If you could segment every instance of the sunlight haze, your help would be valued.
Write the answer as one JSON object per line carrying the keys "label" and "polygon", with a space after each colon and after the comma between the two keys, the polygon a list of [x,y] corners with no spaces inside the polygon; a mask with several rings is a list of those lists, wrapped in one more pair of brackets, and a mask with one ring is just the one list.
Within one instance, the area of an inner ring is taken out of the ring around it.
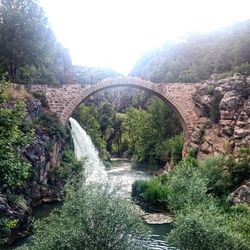
{"label": "sunlight haze", "polygon": [[128,74],[138,59],[146,52],[153,48],[161,46],[168,40],[175,40],[183,36],[188,32],[207,32],[227,26],[235,22],[242,21],[250,18],[250,0],[239,0],[235,1],[217,0],[204,1],[198,0],[183,1],[153,0],[104,0],[40,0],[48,16],[51,25],[58,39],[64,47],[68,48],[74,65],[75,64],[86,66],[90,66],[111,68],[125,75]]}

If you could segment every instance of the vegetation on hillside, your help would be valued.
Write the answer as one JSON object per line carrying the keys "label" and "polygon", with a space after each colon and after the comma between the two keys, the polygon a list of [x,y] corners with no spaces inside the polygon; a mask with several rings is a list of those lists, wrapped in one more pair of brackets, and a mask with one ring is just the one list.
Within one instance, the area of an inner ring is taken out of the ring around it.
{"label": "vegetation on hillside", "polygon": [[140,77],[145,79],[149,79],[154,82],[200,82],[198,81],[209,79],[211,74],[219,74],[219,77],[223,78],[231,75],[235,72],[242,73],[240,69],[243,69],[245,64],[250,62],[250,52],[249,48],[250,40],[250,20],[237,24],[219,31],[212,32],[207,34],[191,34],[187,37],[185,37],[179,42],[169,42],[164,45],[163,48],[153,50],[147,53],[138,61],[130,74],[134,76]]}
{"label": "vegetation on hillside", "polygon": [[40,5],[38,0],[0,0],[0,75],[4,73],[9,81],[20,84],[43,83],[49,84],[56,83],[65,82],[65,67],[71,66],[71,61],[67,51],[58,43],[54,34],[48,23],[45,13]]}
{"label": "vegetation on hillside", "polygon": [[22,186],[24,182],[27,178],[29,174],[30,165],[22,159],[20,152],[26,146],[31,142],[32,135],[32,131],[26,134],[23,129],[23,123],[25,114],[24,107],[24,100],[18,99],[14,99],[8,92],[8,85],[3,79],[0,83],[0,153],[0,190],[6,188],[5,189],[18,187]]}

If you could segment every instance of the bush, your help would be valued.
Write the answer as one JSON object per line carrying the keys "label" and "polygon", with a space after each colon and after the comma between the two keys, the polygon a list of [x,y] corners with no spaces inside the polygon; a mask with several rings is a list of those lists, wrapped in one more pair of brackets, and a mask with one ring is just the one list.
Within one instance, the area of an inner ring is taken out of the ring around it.
{"label": "bush", "polygon": [[60,177],[67,178],[73,176],[71,175],[76,175],[81,173],[83,171],[83,167],[84,163],[85,162],[77,160],[73,151],[69,149],[63,151],[61,162],[59,168],[57,169],[57,173]]}
{"label": "bush", "polygon": [[222,197],[227,195],[243,183],[242,182],[250,177],[250,148],[244,148],[240,150],[236,159],[231,156],[224,157],[220,156],[209,156],[198,165],[200,165],[200,169],[202,173],[208,180],[208,185],[209,189],[212,193],[218,197]]}
{"label": "bush", "polygon": [[164,141],[161,143],[156,145],[155,151],[155,155],[163,162],[171,162],[174,164],[176,164],[181,161],[182,157],[182,152],[184,140],[184,137],[182,133],[177,135],[176,135],[173,137]]}
{"label": "bush", "polygon": [[221,156],[208,156],[206,159],[200,162],[200,169],[203,175],[207,178],[209,191],[216,195],[216,196],[220,197],[224,195],[228,194],[228,190],[229,190],[231,186],[230,177],[230,173],[224,169],[225,167],[224,163],[225,165],[224,158]]}
{"label": "bush", "polygon": [[10,234],[12,229],[16,228],[17,224],[18,224],[18,220],[13,218],[9,218],[2,216],[0,216],[0,247],[7,243],[9,239]]}
{"label": "bush", "polygon": [[196,159],[190,158],[180,162],[172,172],[170,173],[167,184],[169,189],[168,200],[168,204],[170,209],[175,212],[182,209],[188,205],[192,206],[196,206],[205,200],[207,191],[207,180],[202,175],[199,169],[198,170]]}
{"label": "bush", "polygon": [[15,205],[25,211],[28,211],[29,209],[27,202],[27,201],[22,195],[12,194],[8,194],[8,196],[7,197],[9,202]]}
{"label": "bush", "polygon": [[235,223],[228,216],[224,214],[212,203],[208,202],[209,205],[204,205],[204,203],[196,207],[192,207],[187,210],[183,212],[178,213],[174,221],[174,229],[170,233],[167,239],[177,247],[184,250],[246,250],[250,249],[248,242],[246,240],[247,238],[242,235],[241,230],[233,230],[232,228]]}
{"label": "bush", "polygon": [[24,105],[22,100],[13,99],[8,92],[8,85],[2,80],[0,83],[0,153],[0,188],[4,187],[13,188],[22,186],[27,178],[29,174],[30,163],[29,164],[23,160],[20,153],[21,149],[28,145],[32,137],[31,133],[26,133],[22,130],[22,126],[24,121],[25,114],[24,109]]}
{"label": "bush", "polygon": [[226,163],[228,166],[229,171],[231,176],[232,188],[234,189],[238,187],[243,181],[249,179],[250,177],[250,147],[246,147],[248,148],[241,148],[239,152],[238,153],[237,157],[235,160],[231,157],[228,157],[226,161]]}
{"label": "bush", "polygon": [[[108,186],[95,184],[95,186],[86,186],[81,182],[73,180],[67,191],[67,195],[66,200],[61,210],[54,211],[48,219],[36,223],[36,227],[34,245],[22,247],[21,249],[44,250],[79,249],[92,250],[107,249],[117,250],[134,249],[132,239],[140,239],[147,231],[144,224],[132,208],[128,201],[120,198],[112,192]],[[75,182],[79,184],[71,184]]]}
{"label": "bush", "polygon": [[167,209],[167,203],[168,187],[162,183],[160,178],[156,177],[155,177],[148,180],[143,180],[135,181],[132,187],[132,192],[131,194],[134,199],[147,204],[148,207],[154,207],[152,208],[159,207],[165,209]]}

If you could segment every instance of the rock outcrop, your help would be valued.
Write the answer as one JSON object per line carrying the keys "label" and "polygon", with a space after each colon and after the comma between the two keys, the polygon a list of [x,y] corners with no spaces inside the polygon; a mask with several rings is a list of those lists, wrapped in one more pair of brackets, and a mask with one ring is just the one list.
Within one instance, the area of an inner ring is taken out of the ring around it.
{"label": "rock outcrop", "polygon": [[247,182],[234,191],[229,197],[229,201],[230,201],[234,204],[242,203],[242,202],[246,203],[250,208],[250,181],[248,182]]}
{"label": "rock outcrop", "polygon": [[193,97],[200,118],[194,129],[190,139],[191,139],[191,146],[197,153],[198,160],[209,154],[226,154],[230,153],[235,154],[241,147],[250,147],[250,103],[249,90],[241,79],[235,77],[233,78],[227,78],[219,81],[205,82],[202,87],[197,90]]}

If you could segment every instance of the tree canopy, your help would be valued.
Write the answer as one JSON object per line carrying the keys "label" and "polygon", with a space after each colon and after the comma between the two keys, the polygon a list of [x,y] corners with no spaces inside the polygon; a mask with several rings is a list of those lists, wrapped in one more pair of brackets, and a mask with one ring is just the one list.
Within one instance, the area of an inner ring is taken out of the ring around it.
{"label": "tree canopy", "polygon": [[26,84],[35,82],[51,84],[63,81],[65,66],[65,62],[70,61],[68,53],[57,41],[55,35],[50,27],[44,11],[37,0],[0,0],[0,74],[6,74],[7,79],[13,82]]}

